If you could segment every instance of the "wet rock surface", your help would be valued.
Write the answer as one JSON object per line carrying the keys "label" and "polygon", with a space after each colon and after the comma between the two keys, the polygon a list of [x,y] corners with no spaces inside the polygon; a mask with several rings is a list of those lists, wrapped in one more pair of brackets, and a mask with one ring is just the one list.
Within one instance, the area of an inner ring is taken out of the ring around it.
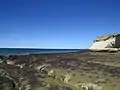
{"label": "wet rock surface", "polygon": [[[99,90],[112,90],[110,89],[106,89],[106,86],[103,85],[107,83],[110,87],[117,88],[113,90],[118,90],[119,86],[117,86],[117,83],[120,82],[119,77],[120,79],[120,54],[118,53],[100,53],[86,52],[78,53],[80,52],[76,53],[65,53],[55,54],[27,55],[18,55],[4,56],[0,56],[0,90],[81,90],[81,86],[77,87],[74,85],[77,85],[78,81],[82,82],[82,83],[86,82],[87,83],[92,82],[90,83],[101,84],[99,85],[104,87],[103,88]],[[109,79],[107,78],[110,77]],[[115,78],[117,79],[112,79]]]}

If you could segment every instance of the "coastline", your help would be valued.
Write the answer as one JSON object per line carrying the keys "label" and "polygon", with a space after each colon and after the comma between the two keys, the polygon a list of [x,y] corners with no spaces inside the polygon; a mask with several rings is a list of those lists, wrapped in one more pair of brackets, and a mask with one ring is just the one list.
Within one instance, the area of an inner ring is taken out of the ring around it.
{"label": "coastline", "polygon": [[72,52],[85,51],[89,49],[39,49],[35,48],[37,49],[33,48],[0,48],[0,55],[8,55],[6,56],[11,55],[23,55],[36,54],[41,54],[45,53],[43,54],[48,53],[65,53]]}

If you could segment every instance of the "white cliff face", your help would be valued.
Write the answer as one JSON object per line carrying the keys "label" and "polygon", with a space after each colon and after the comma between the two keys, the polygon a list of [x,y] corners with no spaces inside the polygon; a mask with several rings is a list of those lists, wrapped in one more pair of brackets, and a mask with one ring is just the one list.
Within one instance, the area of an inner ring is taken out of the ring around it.
{"label": "white cliff face", "polygon": [[93,43],[93,45],[89,48],[92,50],[107,50],[113,48],[114,48],[115,42],[115,36],[114,38],[110,38],[106,40],[97,41]]}

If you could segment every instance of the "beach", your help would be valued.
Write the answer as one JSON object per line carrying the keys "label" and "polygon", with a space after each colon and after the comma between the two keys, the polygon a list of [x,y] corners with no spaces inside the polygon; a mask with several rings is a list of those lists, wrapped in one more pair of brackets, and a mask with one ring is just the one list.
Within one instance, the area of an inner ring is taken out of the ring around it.
{"label": "beach", "polygon": [[[0,90],[83,90],[82,86],[85,85],[90,85],[94,86],[96,85],[97,90],[119,90],[120,88],[120,84],[119,86],[120,80],[120,52],[96,52],[87,51],[83,52],[79,52],[63,53],[56,53],[40,54],[20,55],[12,55],[8,57],[1,56],[0,69],[0,78],[3,82],[0,82]],[[4,87],[8,87],[9,88],[4,88]],[[94,90],[96,89],[92,89],[90,90]]]}

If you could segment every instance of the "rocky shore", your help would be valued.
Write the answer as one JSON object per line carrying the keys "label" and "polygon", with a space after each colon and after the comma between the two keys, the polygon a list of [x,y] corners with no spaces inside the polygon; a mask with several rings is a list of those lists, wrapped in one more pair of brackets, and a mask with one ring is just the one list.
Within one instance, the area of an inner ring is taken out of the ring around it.
{"label": "rocky shore", "polygon": [[20,55],[0,56],[0,90],[119,90],[120,88],[120,84],[119,86],[120,80],[120,52],[111,53],[107,52],[94,52],[86,51],[88,52],[84,52],[64,53],[42,54]]}

